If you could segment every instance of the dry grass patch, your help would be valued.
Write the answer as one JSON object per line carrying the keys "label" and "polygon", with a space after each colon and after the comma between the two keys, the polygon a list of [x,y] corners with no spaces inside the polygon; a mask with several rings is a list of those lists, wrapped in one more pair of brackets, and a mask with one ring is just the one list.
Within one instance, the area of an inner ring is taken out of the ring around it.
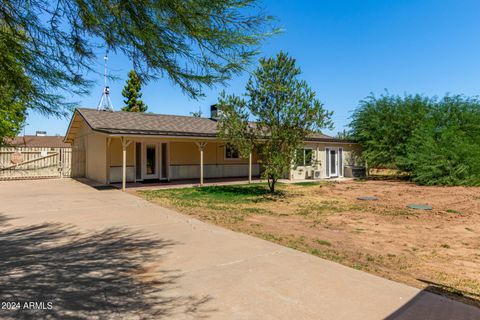
{"label": "dry grass patch", "polygon": [[[480,188],[454,187],[421,187],[406,182],[390,181],[353,181],[340,183],[330,182],[318,182],[294,184],[279,184],[277,194],[271,196],[266,185],[259,184],[147,191],[141,191],[140,195],[152,201],[218,225],[249,234],[352,267],[422,288],[434,288],[476,304],[480,299]],[[422,203],[432,205],[433,211],[421,211],[405,208],[410,203]],[[357,201],[358,196],[377,196],[379,201]]]}

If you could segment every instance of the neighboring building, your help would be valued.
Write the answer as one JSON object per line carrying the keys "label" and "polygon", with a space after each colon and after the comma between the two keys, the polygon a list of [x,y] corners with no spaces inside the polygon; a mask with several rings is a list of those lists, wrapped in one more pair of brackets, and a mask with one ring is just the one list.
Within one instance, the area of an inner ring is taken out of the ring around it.
{"label": "neighboring building", "polygon": [[13,147],[20,147],[43,148],[71,148],[71,144],[64,142],[64,136],[48,136],[42,132],[35,134],[37,135],[32,135],[18,136],[12,139],[7,139],[5,142],[6,146]]}
{"label": "neighboring building", "polygon": [[[244,159],[240,158],[237,152],[217,136],[217,121],[213,118],[202,118],[198,117],[141,113],[99,111],[94,109],[80,108],[75,110],[65,137],[65,142],[70,143],[73,149],[72,157],[77,166],[72,166],[72,177],[85,177],[103,183],[131,182],[153,179],[167,180],[198,179],[203,183],[203,178],[217,178],[259,176],[261,172],[261,162],[256,154],[252,154],[250,158]],[[305,149],[299,152],[297,163],[292,169],[289,179],[323,178],[342,177],[344,165],[353,164],[355,152],[359,150],[356,144],[320,134],[314,134],[305,141]],[[216,108],[212,106],[212,115],[215,116]],[[126,182],[122,178],[125,174]]]}

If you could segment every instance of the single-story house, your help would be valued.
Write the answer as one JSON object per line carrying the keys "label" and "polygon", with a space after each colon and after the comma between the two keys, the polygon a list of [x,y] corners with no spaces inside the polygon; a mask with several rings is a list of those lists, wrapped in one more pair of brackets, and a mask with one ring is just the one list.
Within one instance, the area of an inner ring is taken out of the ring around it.
{"label": "single-story house", "polygon": [[[216,106],[212,106],[212,117],[208,118],[201,117],[139,113],[103,111],[78,107],[74,112],[64,140],[72,145],[72,177],[85,177],[101,183],[118,183],[135,182],[153,179],[164,180],[199,179],[201,184],[205,178],[249,177],[261,175],[261,161],[256,153],[252,154],[246,159],[241,158],[237,151],[217,136]],[[304,149],[298,152],[297,160],[288,178],[295,179],[343,177],[345,165],[353,164],[358,146],[354,143],[315,133],[305,141]]]}

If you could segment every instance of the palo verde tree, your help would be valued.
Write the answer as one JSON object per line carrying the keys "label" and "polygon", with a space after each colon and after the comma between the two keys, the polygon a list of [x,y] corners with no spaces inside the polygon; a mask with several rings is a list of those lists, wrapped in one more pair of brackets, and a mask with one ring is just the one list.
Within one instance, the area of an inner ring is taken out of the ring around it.
{"label": "palo verde tree", "polygon": [[145,112],[148,108],[142,100],[140,99],[142,95],[141,90],[141,80],[135,70],[131,70],[128,74],[128,78],[125,86],[122,91],[122,95],[126,98],[124,101],[125,105],[122,109],[122,111],[133,112]]}
{"label": "palo verde tree", "polygon": [[[219,99],[220,116],[218,126],[220,134],[226,141],[238,149],[239,153],[244,157],[254,150],[258,152],[262,162],[264,178],[268,179],[270,191],[274,194],[276,181],[288,174],[294,160],[296,150],[301,147],[303,142],[307,136],[323,128],[332,126],[331,113],[325,110],[321,102],[316,98],[316,94],[305,81],[300,79],[301,71],[294,58],[290,57],[285,52],[281,52],[273,58],[260,58],[260,65],[253,73],[246,85],[245,99],[241,97],[222,93]],[[250,118],[254,118],[254,122],[249,122]]]}
{"label": "palo verde tree", "polygon": [[[66,113],[66,108],[74,106],[65,99],[65,91],[69,96],[87,94],[92,84],[86,75],[100,71],[95,61],[99,51],[106,48],[116,53],[121,53],[129,58],[142,79],[146,81],[166,76],[191,97],[201,97],[203,87],[222,83],[241,71],[251,61],[263,39],[273,32],[270,27],[271,18],[263,13],[255,0],[203,0],[121,1],[87,0],[34,0],[26,2],[22,0],[2,0],[0,4],[0,44],[3,48],[0,52],[1,68],[10,72],[4,74],[6,82],[14,84],[21,96],[28,97],[27,107],[51,115],[61,115]],[[10,70],[4,59],[9,56],[16,57],[21,68]],[[30,79],[30,86],[17,86],[15,80],[25,75]],[[7,104],[1,108],[10,108]]]}

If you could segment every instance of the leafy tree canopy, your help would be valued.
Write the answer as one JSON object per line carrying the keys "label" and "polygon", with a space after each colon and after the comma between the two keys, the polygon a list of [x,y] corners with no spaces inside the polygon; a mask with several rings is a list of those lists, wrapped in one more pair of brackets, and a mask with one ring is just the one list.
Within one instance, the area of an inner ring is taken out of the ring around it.
{"label": "leafy tree canopy", "polygon": [[140,98],[142,97],[141,88],[141,80],[135,70],[131,70],[128,75],[127,83],[126,84],[122,91],[122,95],[126,98],[124,101],[125,105],[122,109],[122,111],[133,112],[145,112],[148,108]]}
{"label": "leafy tree canopy", "polygon": [[399,168],[410,173],[412,180],[418,184],[427,185],[480,185],[480,101],[475,98],[469,98],[461,96],[447,96],[435,103],[424,122],[414,130],[412,136],[408,142],[406,155],[399,159]]}
{"label": "leafy tree canopy", "polygon": [[406,143],[411,137],[414,129],[418,127],[424,120],[433,102],[431,99],[418,95],[407,95],[403,97],[399,96],[391,95],[387,93],[376,98],[373,94],[360,102],[358,108],[354,111],[350,125],[351,129],[351,135],[362,145],[363,149],[362,153],[369,166],[374,167],[381,167],[396,168],[398,157],[406,155]]}
{"label": "leafy tree canopy", "polygon": [[[29,98],[26,93],[33,89],[29,77],[25,75],[24,71],[16,56],[10,54],[4,42],[0,41],[0,52],[4,53],[0,55],[0,146],[4,143],[6,138],[11,138],[17,135],[20,131],[25,120],[26,115],[26,111],[30,103]],[[12,76],[14,81],[9,81]]]}
{"label": "leafy tree canopy", "polygon": [[363,156],[371,167],[386,167],[398,169],[409,174],[412,180],[420,184],[429,185],[480,185],[480,101],[476,98],[470,98],[458,95],[454,96],[446,96],[442,99],[430,98],[419,95],[394,96],[387,93],[378,98],[373,95],[360,102],[359,107],[355,110],[351,124],[351,133],[363,148]]}
{"label": "leafy tree canopy", "polygon": [[[1,68],[6,81],[15,86],[22,96],[28,97],[27,107],[48,114],[59,115],[65,113],[65,108],[74,104],[67,104],[62,93],[87,94],[92,83],[87,79],[88,72],[96,72],[98,67],[93,63],[101,48],[108,47],[112,52],[125,54],[132,62],[142,79],[148,80],[167,76],[193,98],[202,95],[202,87],[222,83],[233,75],[239,73],[244,65],[250,62],[263,38],[269,34],[268,25],[272,19],[258,8],[257,0],[167,0],[157,1],[49,0],[2,0],[0,4],[0,44],[3,49],[0,53],[2,61]],[[15,56],[21,69],[11,69],[4,61],[7,56]],[[17,80],[25,75],[30,78],[30,86],[17,86]]]}
{"label": "leafy tree canopy", "polygon": [[[262,160],[263,174],[268,181],[271,192],[275,192],[275,182],[287,174],[294,160],[296,150],[300,147],[307,136],[326,127],[331,127],[331,112],[326,111],[321,103],[316,97],[316,93],[309,87],[307,83],[299,78],[301,71],[296,65],[296,60],[282,51],[273,58],[260,58],[260,65],[253,73],[246,86],[245,98],[234,95],[221,94],[218,105],[220,110],[219,127],[220,135],[237,148],[242,156],[246,157],[252,150],[256,150]],[[254,119],[254,123],[249,121],[250,117]]]}

